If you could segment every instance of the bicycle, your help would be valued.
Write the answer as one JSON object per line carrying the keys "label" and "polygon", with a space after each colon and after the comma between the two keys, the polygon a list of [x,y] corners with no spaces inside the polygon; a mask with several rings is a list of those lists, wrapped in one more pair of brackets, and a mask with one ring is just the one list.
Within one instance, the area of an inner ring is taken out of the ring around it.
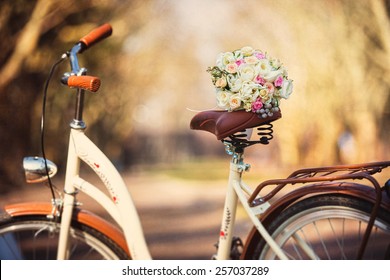
{"label": "bicycle", "polygon": [[[390,161],[352,165],[322,167],[297,170],[286,178],[263,181],[254,189],[243,182],[242,175],[251,167],[243,161],[244,150],[248,147],[257,144],[267,145],[273,138],[273,122],[282,117],[280,111],[267,118],[258,118],[255,113],[240,111],[231,112],[221,111],[204,111],[195,115],[190,124],[191,129],[202,130],[213,133],[226,147],[226,151],[231,157],[228,183],[216,255],[212,259],[222,260],[231,259],[354,259],[373,258],[390,259],[390,179],[382,187],[373,176],[390,166]],[[151,259],[139,217],[131,196],[120,174],[104,154],[85,134],[86,125],[83,120],[84,94],[88,91],[96,92],[100,86],[100,78],[87,75],[87,70],[79,66],[77,55],[112,34],[112,27],[108,24],[104,24],[82,38],[53,65],[45,86],[41,126],[42,144],[42,157],[25,157],[23,164],[28,183],[44,182],[49,185],[53,198],[51,202],[38,203],[30,202],[4,206],[0,221],[0,258],[16,259]],[[70,87],[77,88],[75,118],[71,121],[66,172],[63,194],[58,195],[50,179],[58,172],[56,165],[45,158],[43,138],[46,96],[48,84],[57,65],[69,58],[71,71],[62,77],[62,82]],[[232,235],[238,202],[240,202],[254,226],[245,243]],[[107,211],[120,228],[81,208],[76,199],[78,192],[83,192],[92,198]],[[81,161],[90,167],[105,185],[109,196],[79,176]],[[274,201],[270,200],[286,186],[293,186],[293,189]],[[258,134],[255,141],[250,136],[254,130]]]}

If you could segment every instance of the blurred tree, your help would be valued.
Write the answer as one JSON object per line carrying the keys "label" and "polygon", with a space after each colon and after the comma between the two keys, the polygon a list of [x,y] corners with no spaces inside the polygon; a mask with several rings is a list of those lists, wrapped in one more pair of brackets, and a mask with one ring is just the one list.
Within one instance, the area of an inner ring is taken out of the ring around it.
{"label": "blurred tree", "polygon": [[[298,1],[268,1],[273,9],[264,10],[261,17],[251,14],[249,20],[254,29],[260,30],[263,35],[258,38],[258,44],[281,54],[282,59],[289,68],[291,77],[295,80],[295,92],[288,103],[281,105],[285,116],[293,119],[278,123],[278,138],[281,142],[282,163],[294,165],[300,164],[313,165],[329,164],[342,161],[339,155],[343,153],[340,138],[348,132],[354,140],[354,150],[348,145],[348,161],[368,161],[388,158],[389,154],[384,153],[388,142],[386,136],[389,130],[389,111],[385,101],[389,99],[390,63],[390,40],[389,1],[378,0],[368,1],[317,1],[313,2],[302,0]],[[252,9],[243,4],[242,10]],[[273,21],[271,28],[264,23]],[[256,5],[255,1],[250,3]]]}
{"label": "blurred tree", "polygon": [[[0,110],[0,192],[22,183],[24,179],[20,166],[24,155],[39,154],[39,121],[41,106],[42,88],[50,67],[59,55],[68,49],[80,38],[99,24],[110,22],[117,27],[116,32],[119,36],[101,44],[92,54],[86,52],[79,60],[92,72],[98,66],[102,67],[102,58],[108,54],[112,60],[120,59],[121,40],[130,32],[138,28],[137,24],[143,24],[141,19],[132,25],[124,25],[118,17],[123,13],[127,16],[139,17],[139,7],[147,5],[147,1],[113,1],[107,0],[91,1],[71,1],[47,0],[28,1],[20,0],[6,0],[0,2]],[[48,110],[49,119],[47,124],[50,135],[47,140],[48,144],[48,156],[55,160],[64,158],[66,152],[63,148],[57,149],[67,141],[62,136],[72,117],[73,101],[70,95],[60,94],[70,91],[57,85],[61,74],[57,74],[51,87],[60,93],[49,95],[50,100]],[[116,123],[117,119],[106,118],[104,112],[120,107],[121,99],[110,98],[111,104],[104,103],[98,108],[94,108],[95,117],[91,122],[102,122],[106,125]],[[123,77],[119,74],[120,70],[113,65],[109,69],[94,74],[102,77],[105,89],[116,83]],[[114,90],[110,93],[115,96],[119,93]],[[67,71],[68,66],[64,67],[60,70]]]}
{"label": "blurred tree", "polygon": [[0,142],[1,146],[0,155],[0,175],[1,179],[0,190],[4,191],[7,184],[19,183],[22,178],[19,167],[21,158],[31,142],[29,135],[31,131],[29,123],[37,94],[25,94],[31,89],[36,89],[41,86],[37,84],[36,73],[31,73],[31,75],[22,75],[25,60],[32,54],[37,44],[45,18],[50,8],[52,1],[40,1],[36,3],[33,1],[2,1],[0,4],[0,48],[2,51],[0,55],[0,75],[2,78],[0,82]]}

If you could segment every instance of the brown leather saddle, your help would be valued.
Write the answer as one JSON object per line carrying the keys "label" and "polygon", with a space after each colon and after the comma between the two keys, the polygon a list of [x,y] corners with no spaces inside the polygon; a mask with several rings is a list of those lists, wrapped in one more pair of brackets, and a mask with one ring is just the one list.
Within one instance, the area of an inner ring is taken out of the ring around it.
{"label": "brown leather saddle", "polygon": [[216,136],[219,141],[225,138],[238,132],[244,131],[245,129],[257,127],[274,121],[281,118],[281,111],[274,112],[272,117],[263,118],[256,114],[257,113],[242,111],[235,111],[231,112],[225,111],[209,110],[211,111],[203,111],[195,115],[192,119],[190,124],[190,128],[196,130],[202,130],[207,131],[212,133]]}

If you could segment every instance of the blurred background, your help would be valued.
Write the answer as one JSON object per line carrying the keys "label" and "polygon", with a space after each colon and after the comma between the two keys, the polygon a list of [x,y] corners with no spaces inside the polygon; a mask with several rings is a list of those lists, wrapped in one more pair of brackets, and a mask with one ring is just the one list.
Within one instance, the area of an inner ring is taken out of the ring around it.
{"label": "blurred background", "polygon": [[[87,133],[122,171],[136,172],[153,169],[162,170],[189,167],[189,173],[203,166],[208,169],[207,160],[217,167],[220,160],[227,161],[222,144],[209,133],[189,130],[189,122],[196,111],[214,108],[216,104],[213,86],[205,69],[214,65],[217,54],[250,45],[280,59],[289,71],[289,78],[294,79],[294,93],[281,104],[283,118],[275,123],[274,141],[267,147],[250,147],[250,161],[271,167],[289,168],[380,160],[389,159],[390,111],[390,38],[389,1],[381,0],[296,0],[292,1],[278,0],[128,0],[65,1],[49,0],[1,0],[0,8],[0,190],[4,192],[24,183],[20,165],[24,155],[40,155],[39,132],[43,85],[52,63],[84,35],[98,25],[108,22],[113,25],[113,36],[80,55],[81,66],[102,79],[102,86],[98,94],[87,94],[85,120],[88,126]],[[46,139],[47,156],[63,168],[65,160],[68,125],[73,116],[74,92],[60,85],[59,81],[62,74],[70,69],[64,62],[56,72],[49,88]]]}
{"label": "blurred background", "polygon": [[[0,0],[0,205],[25,200],[50,200],[50,191],[26,185],[21,167],[24,155],[41,155],[39,130],[42,104],[43,86],[53,62],[83,36],[99,25],[108,22],[113,26],[113,36],[80,55],[80,62],[90,74],[101,78],[102,86],[97,94],[87,93],[85,116],[88,136],[108,155],[123,174],[138,208],[152,255],[158,259],[203,259],[211,256],[218,233],[229,161],[222,144],[210,133],[189,130],[190,120],[197,111],[216,108],[214,88],[206,68],[213,66],[219,53],[249,46],[266,51],[283,62],[294,82],[294,93],[281,104],[283,118],[274,123],[274,138],[269,145],[249,147],[245,156],[253,169],[244,177],[256,185],[260,180],[286,176],[296,168],[313,166],[389,160],[390,112],[390,0],[382,0],[108,0]],[[60,173],[64,172],[69,128],[73,115],[75,91],[60,85],[60,78],[70,67],[64,62],[57,70],[49,87],[47,111],[46,156],[58,164]],[[247,233],[251,226],[240,209],[237,215],[239,233]],[[105,216],[101,209],[79,197],[86,207]],[[63,178],[61,174],[54,181],[61,189]],[[87,179],[97,184],[96,176]]]}

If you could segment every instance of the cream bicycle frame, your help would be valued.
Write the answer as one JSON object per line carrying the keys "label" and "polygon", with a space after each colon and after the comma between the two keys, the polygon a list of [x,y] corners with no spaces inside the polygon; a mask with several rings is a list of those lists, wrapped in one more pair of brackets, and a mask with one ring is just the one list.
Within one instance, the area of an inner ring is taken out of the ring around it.
{"label": "cream bicycle frame", "polygon": [[[139,216],[136,209],[131,196],[121,176],[109,159],[104,154],[84,133],[84,128],[72,128],[70,133],[68,155],[64,189],[63,208],[57,259],[67,259],[68,238],[73,209],[75,204],[75,196],[78,191],[82,191],[101,205],[122,229],[132,258],[145,260],[152,259],[147,246]],[[238,200],[239,199],[252,222],[269,245],[280,259],[288,259],[265,229],[257,216],[266,210],[262,208],[250,208],[247,202],[247,197],[253,191],[241,181],[242,173],[249,167],[244,164],[240,155],[234,154],[230,166],[230,172],[221,228],[217,254],[215,258],[219,260],[225,260],[230,258],[231,243]],[[79,173],[81,161],[85,162],[101,179],[109,193],[110,197],[97,188],[80,177]]]}
{"label": "cream bicycle frame", "polygon": [[[62,214],[61,227],[57,259],[66,259],[67,254],[69,229],[77,190],[82,191],[95,200],[104,208],[121,227],[124,233],[127,244],[133,258],[146,260],[151,258],[144,236],[139,217],[131,197],[123,180],[118,172],[111,162],[104,154],[84,133],[84,129],[72,129],[70,133],[67,165],[64,190],[63,212]],[[106,187],[111,197],[110,198],[96,187],[79,177],[80,160],[89,165],[100,178]]]}

